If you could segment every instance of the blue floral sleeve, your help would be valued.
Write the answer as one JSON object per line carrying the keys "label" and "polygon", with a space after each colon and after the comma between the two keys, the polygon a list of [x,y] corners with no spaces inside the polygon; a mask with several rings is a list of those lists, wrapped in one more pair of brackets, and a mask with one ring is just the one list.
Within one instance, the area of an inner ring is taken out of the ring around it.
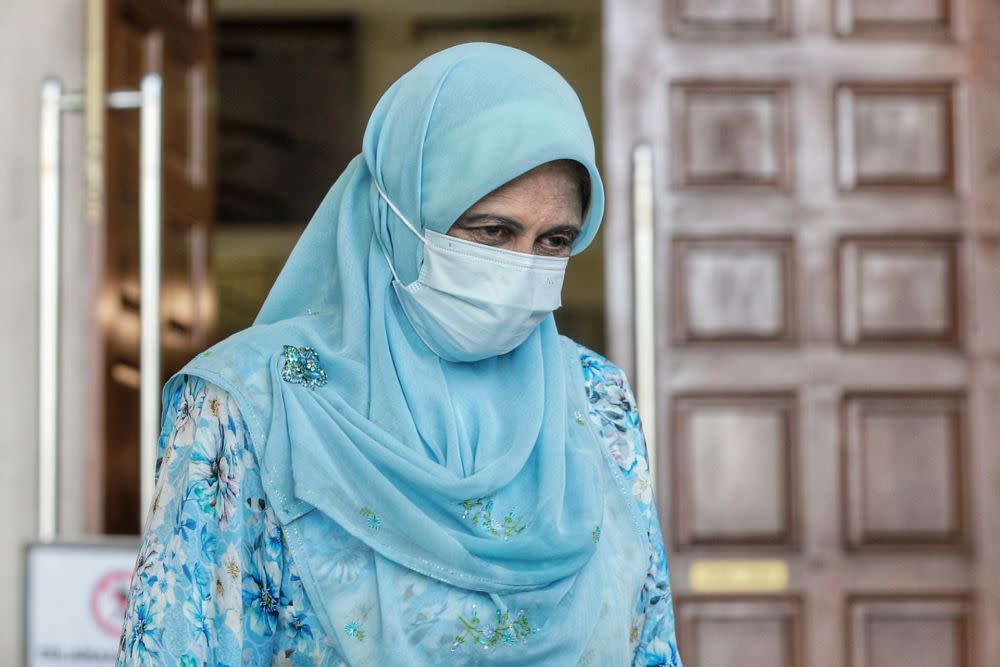
{"label": "blue floral sleeve", "polygon": [[634,648],[633,667],[682,667],[675,636],[675,622],[666,552],[652,489],[645,441],[634,397],[623,372],[609,361],[584,347],[579,347],[584,373],[585,387],[590,403],[590,417],[630,486],[641,516],[646,524],[651,548],[645,584],[636,605],[630,640]]}
{"label": "blue floral sleeve", "polygon": [[283,545],[281,530],[263,495],[260,477],[242,418],[228,393],[193,377],[179,387],[169,401],[158,447],[157,484],[130,588],[117,665],[219,665],[339,665],[341,661],[324,635],[305,598],[303,587]]}

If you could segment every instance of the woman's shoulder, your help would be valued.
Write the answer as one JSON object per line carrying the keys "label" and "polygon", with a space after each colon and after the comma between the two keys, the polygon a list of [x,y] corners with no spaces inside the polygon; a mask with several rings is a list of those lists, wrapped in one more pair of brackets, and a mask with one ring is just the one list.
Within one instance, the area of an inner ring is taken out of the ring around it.
{"label": "woman's shoulder", "polygon": [[[589,394],[593,391],[599,391],[610,388],[604,386],[609,383],[617,387],[631,398],[631,391],[625,373],[615,364],[604,356],[580,343],[564,337],[566,343],[579,359],[583,372],[585,386]],[[613,398],[619,398],[616,391]]]}
{"label": "woman's shoulder", "polygon": [[169,379],[163,387],[163,428],[168,428],[172,423],[175,427],[179,420],[202,426],[200,417],[212,415],[218,418],[220,406],[226,407],[226,418],[241,424],[245,423],[248,417],[246,403],[241,397],[247,393],[236,390],[244,384],[204,367],[189,363]]}
{"label": "woman's shoulder", "polygon": [[232,393],[234,388],[251,383],[253,378],[258,375],[265,375],[274,352],[274,344],[269,344],[274,336],[270,330],[275,327],[268,326],[254,326],[235,333],[211,346],[194,357],[181,369],[178,375],[200,377]]}
{"label": "woman's shoulder", "polygon": [[[645,459],[645,444],[641,429],[641,423],[635,399],[624,372],[615,364],[600,354],[578,343],[572,342],[581,364],[584,388],[589,404],[591,421],[604,439],[623,468],[630,470],[638,457]],[[630,443],[627,454],[622,460],[619,456],[623,441]]]}
{"label": "woman's shoulder", "polygon": [[[255,325],[234,334],[210,347],[193,358],[170,379],[164,388],[165,399],[184,393],[186,385],[201,383],[216,391],[225,393],[256,437],[261,435],[270,419],[273,390],[272,383],[272,369],[276,356],[282,355],[289,347],[289,342],[304,346],[309,343],[299,343],[300,336],[292,327],[282,324]],[[298,350],[308,347],[294,347]]]}
{"label": "woman's shoulder", "polygon": [[[166,386],[160,443],[161,448],[169,449],[198,444],[198,440],[206,440],[201,446],[221,447],[225,444],[233,445],[234,439],[241,441],[247,436],[246,424],[238,404],[230,392],[215,383],[200,376],[183,374],[176,375],[175,381]],[[218,452],[212,451],[206,453],[215,456]]]}

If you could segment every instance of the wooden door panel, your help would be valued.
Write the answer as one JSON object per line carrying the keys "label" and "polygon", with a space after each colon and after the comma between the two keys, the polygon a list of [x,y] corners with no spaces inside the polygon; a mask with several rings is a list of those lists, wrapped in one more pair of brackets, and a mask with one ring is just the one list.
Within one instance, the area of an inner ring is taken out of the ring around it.
{"label": "wooden door panel", "polygon": [[951,30],[951,2],[947,0],[835,0],[834,6],[836,25],[841,36],[865,36],[886,38],[897,37],[930,37],[947,38]]}
{"label": "wooden door panel", "polygon": [[974,313],[969,313],[968,319],[975,328],[969,335],[969,345],[977,348],[981,354],[1000,358],[1000,338],[990,333],[1000,331],[1000,299],[996,298],[996,286],[1000,284],[1000,235],[995,236],[983,235],[976,240],[966,239],[964,251],[970,265],[966,272],[971,291],[979,296],[980,300]]}
{"label": "wooden door panel", "polygon": [[794,397],[790,395],[705,395],[678,396],[674,401],[672,506],[674,510],[674,543],[680,549],[701,545],[731,545],[794,546],[797,536],[798,493],[794,417]]}
{"label": "wooden door panel", "polygon": [[845,191],[899,187],[909,189],[952,190],[955,185],[954,163],[953,86],[951,82],[842,82],[838,84],[836,96],[838,125],[838,166],[839,184]]}
{"label": "wooden door panel", "polygon": [[939,546],[962,547],[965,542],[967,518],[963,396],[959,395],[916,395],[869,394],[847,395],[844,400],[844,496],[846,500],[846,540],[851,549],[891,545],[914,548]]}
{"label": "wooden door panel", "polygon": [[[106,79],[109,90],[138,90],[143,75],[157,71],[163,79],[162,153],[162,276],[161,305],[162,377],[169,376],[206,344],[214,310],[209,281],[207,240],[213,212],[214,133],[210,91],[215,81],[212,31],[208,0],[174,0],[166,3],[149,0],[107,0]],[[139,313],[143,303],[139,289],[139,113],[134,110],[108,110],[105,119],[106,246],[105,285],[101,307],[104,326],[106,369],[104,401],[105,473],[104,532],[133,534],[138,531],[139,462],[138,398],[139,378]]]}
{"label": "wooden door panel", "polygon": [[672,248],[673,286],[672,338],[675,344],[726,342],[791,342],[796,338],[795,274],[792,239],[784,238],[695,237],[674,237]]}
{"label": "wooden door panel", "polygon": [[629,367],[634,357],[633,255],[632,226],[630,152],[640,142],[652,148],[654,168],[654,307],[657,392],[657,491],[665,533],[671,536],[674,589],[680,601],[680,651],[688,664],[740,664],[735,644],[751,645],[772,664],[782,664],[778,626],[741,625],[759,617],[742,602],[769,603],[770,595],[726,601],[739,611],[718,620],[688,572],[705,561],[780,559],[789,569],[788,593],[802,603],[795,617],[804,661],[809,667],[944,665],[991,667],[1000,664],[1000,622],[984,601],[1000,597],[1000,493],[995,400],[1000,393],[1000,127],[1000,7],[992,0],[798,0],[759,2],[716,0],[626,0],[606,4],[606,168],[609,209],[606,240],[608,288],[611,357]]}
{"label": "wooden door panel", "polygon": [[786,36],[791,24],[790,0],[666,0],[666,32],[679,39],[748,39]]}
{"label": "wooden door panel", "polygon": [[676,611],[678,642],[686,648],[682,657],[686,667],[801,667],[801,606],[797,599],[758,597],[693,597],[678,600]]}
{"label": "wooden door panel", "polygon": [[970,636],[970,604],[965,596],[920,597],[916,596],[853,596],[848,603],[848,613],[851,643],[851,667],[959,667],[973,663]]}
{"label": "wooden door panel", "polygon": [[787,83],[731,81],[683,81],[673,83],[670,89],[672,134],[679,139],[673,143],[672,170],[675,187],[708,186],[748,186],[764,189],[781,190],[789,188],[791,176],[789,99]]}
{"label": "wooden door panel", "polygon": [[844,237],[840,239],[837,265],[839,294],[840,335],[843,345],[935,343],[945,345],[958,345],[960,341],[961,320],[957,238],[952,236],[925,237],[896,235],[892,237]]}

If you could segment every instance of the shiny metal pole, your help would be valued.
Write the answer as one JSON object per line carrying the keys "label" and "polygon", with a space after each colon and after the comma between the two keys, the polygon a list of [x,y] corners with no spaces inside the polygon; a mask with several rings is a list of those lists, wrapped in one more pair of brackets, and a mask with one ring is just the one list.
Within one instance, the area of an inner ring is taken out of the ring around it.
{"label": "shiny metal pole", "polygon": [[633,155],[632,207],[633,225],[636,386],[636,397],[646,439],[650,473],[650,481],[655,492],[657,473],[657,398],[655,305],[655,226],[653,192],[653,156],[651,147],[647,144],[639,144],[634,148]]}
{"label": "shiny metal pole", "polygon": [[[53,541],[58,531],[59,304],[61,209],[61,112],[83,110],[84,96],[79,93],[64,93],[60,80],[47,78],[41,87],[39,201],[40,272],[39,343],[39,390],[38,409],[39,431],[38,477],[38,538],[42,541]],[[160,424],[160,295],[161,275],[162,77],[156,73],[143,77],[140,90],[113,91],[107,95],[106,102],[111,109],[140,109],[140,336],[140,483],[141,515],[143,522],[152,500],[156,445]]]}
{"label": "shiny metal pole", "polygon": [[61,213],[60,180],[61,154],[61,104],[63,86],[59,80],[48,79],[43,82],[41,91],[40,134],[39,268],[39,309],[38,486],[38,538],[43,541],[53,541],[58,529],[58,438],[59,294],[60,221]]}
{"label": "shiny metal pole", "polygon": [[161,360],[160,355],[160,316],[162,201],[161,186],[162,154],[162,80],[159,74],[147,74],[141,81],[140,156],[140,419],[140,519],[143,526],[153,499],[156,446],[160,429]]}

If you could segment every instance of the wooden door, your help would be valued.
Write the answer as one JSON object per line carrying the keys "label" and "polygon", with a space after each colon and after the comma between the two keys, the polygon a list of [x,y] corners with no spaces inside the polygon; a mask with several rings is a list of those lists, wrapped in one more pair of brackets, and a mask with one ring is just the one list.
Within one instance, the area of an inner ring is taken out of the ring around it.
{"label": "wooden door", "polygon": [[[214,31],[209,0],[106,0],[105,61],[107,90],[138,90],[142,76],[153,71],[163,76],[162,287],[162,376],[169,376],[208,342],[214,303],[208,272],[208,235],[213,215],[214,175]],[[106,533],[136,534],[139,529],[139,281],[139,112],[134,110],[106,110],[104,121],[105,282],[99,306],[104,338],[105,371],[102,407],[104,430],[104,479],[103,528]]]}
{"label": "wooden door", "polygon": [[657,494],[671,558],[680,651],[687,667],[996,667],[1000,661],[1000,164],[1000,7],[995,0],[610,0],[605,3],[605,156],[610,206],[606,234],[610,355],[635,374],[631,156],[635,145],[649,144],[654,165]]}

